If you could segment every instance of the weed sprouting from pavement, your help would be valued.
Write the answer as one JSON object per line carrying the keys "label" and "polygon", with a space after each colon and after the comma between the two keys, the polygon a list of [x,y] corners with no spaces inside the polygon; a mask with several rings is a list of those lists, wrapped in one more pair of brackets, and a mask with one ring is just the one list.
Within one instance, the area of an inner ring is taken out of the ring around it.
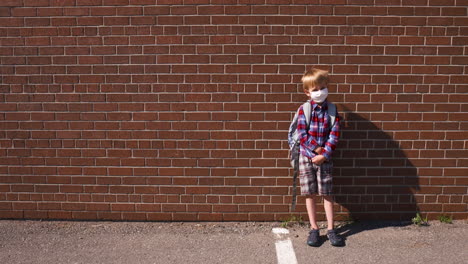
{"label": "weed sprouting from pavement", "polygon": [[305,225],[304,220],[303,222],[302,216],[296,217],[298,216],[293,215],[290,215],[289,217],[282,221],[282,222],[280,226],[284,228],[289,227],[297,223],[302,226],[303,225]]}
{"label": "weed sprouting from pavement", "polygon": [[426,215],[426,218],[422,218],[422,217],[419,212],[418,212],[414,218],[412,220],[413,224],[415,224],[419,226],[426,226],[430,225],[428,223],[428,219]]}
{"label": "weed sprouting from pavement", "polygon": [[438,215],[438,220],[443,223],[447,223],[452,224],[452,217],[450,216],[444,215],[440,215],[439,217]]}

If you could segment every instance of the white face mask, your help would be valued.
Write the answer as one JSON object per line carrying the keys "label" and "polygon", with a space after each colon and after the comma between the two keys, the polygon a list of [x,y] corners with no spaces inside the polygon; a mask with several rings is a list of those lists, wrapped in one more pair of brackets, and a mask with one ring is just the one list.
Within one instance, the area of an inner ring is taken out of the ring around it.
{"label": "white face mask", "polygon": [[327,98],[328,94],[328,89],[326,88],[323,89],[318,91],[314,91],[309,93],[310,95],[311,100],[312,100],[317,103],[322,103]]}

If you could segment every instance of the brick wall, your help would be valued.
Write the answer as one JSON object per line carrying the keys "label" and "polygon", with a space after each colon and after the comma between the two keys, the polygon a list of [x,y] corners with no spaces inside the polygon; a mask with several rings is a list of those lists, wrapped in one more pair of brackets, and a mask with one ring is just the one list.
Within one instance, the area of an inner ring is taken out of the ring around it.
{"label": "brick wall", "polygon": [[[280,220],[295,213],[307,220],[304,197],[299,197],[297,211],[290,212],[292,184],[288,159],[287,130],[294,111],[306,99],[299,84],[302,73],[312,65],[331,71],[330,97],[344,118],[343,133],[335,159],[336,219],[408,219],[420,211],[431,220],[444,213],[458,219],[467,219],[467,153],[468,107],[467,100],[468,24],[466,0],[320,0],[303,1],[265,0],[166,0],[2,0],[0,6],[1,111],[0,116],[0,218],[86,219],[204,221],[248,221]],[[319,220],[325,220],[323,206],[319,203]]]}

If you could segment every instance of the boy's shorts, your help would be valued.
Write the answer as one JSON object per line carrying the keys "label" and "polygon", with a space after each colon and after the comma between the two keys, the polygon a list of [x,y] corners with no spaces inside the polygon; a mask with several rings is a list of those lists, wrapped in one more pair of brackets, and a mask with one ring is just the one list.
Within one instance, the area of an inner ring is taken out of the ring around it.
{"label": "boy's shorts", "polygon": [[322,195],[333,195],[332,189],[333,187],[332,182],[332,178],[333,162],[331,161],[325,162],[320,165],[314,164],[308,157],[301,155],[299,157],[299,173],[301,193],[303,195],[317,194]]}

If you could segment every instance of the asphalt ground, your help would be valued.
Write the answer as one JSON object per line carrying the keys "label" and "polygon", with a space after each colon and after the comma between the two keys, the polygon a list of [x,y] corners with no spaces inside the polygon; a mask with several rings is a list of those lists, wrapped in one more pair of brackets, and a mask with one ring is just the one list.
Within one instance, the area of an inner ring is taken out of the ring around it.
{"label": "asphalt ground", "polygon": [[[181,263],[278,263],[277,252],[275,244],[279,239],[271,230],[281,226],[280,222],[123,222],[97,221],[50,221],[28,220],[0,220],[0,263]],[[308,246],[306,242],[309,226],[291,222],[287,227],[289,233],[281,238],[291,240],[293,250],[298,263],[401,263],[468,263],[468,221],[456,220],[452,224],[430,221],[428,226],[417,226],[410,223],[396,222],[366,222],[344,223],[336,222],[337,230],[346,240],[346,247],[332,247],[325,236],[326,231],[325,224],[320,222],[322,245],[316,248]]]}

